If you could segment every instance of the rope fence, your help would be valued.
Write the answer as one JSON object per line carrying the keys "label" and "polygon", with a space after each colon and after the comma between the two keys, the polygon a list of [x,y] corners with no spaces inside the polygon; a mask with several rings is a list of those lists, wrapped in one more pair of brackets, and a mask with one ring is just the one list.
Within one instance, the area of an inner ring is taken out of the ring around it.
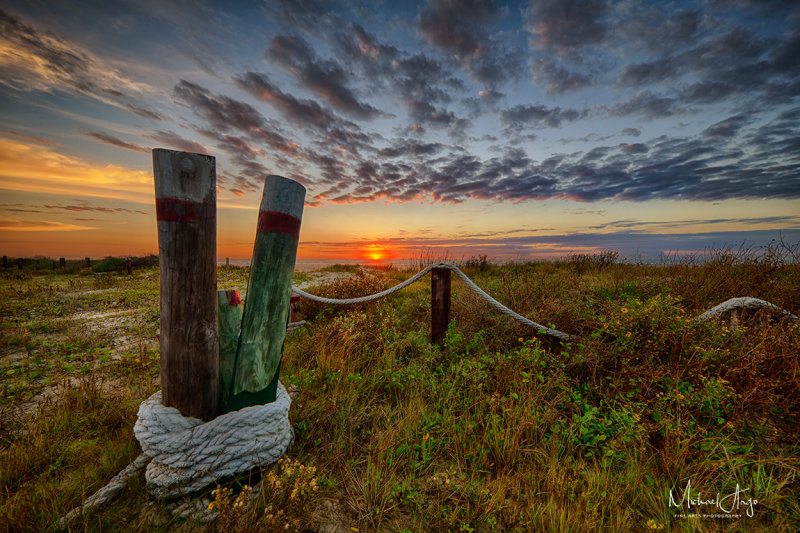
{"label": "rope fence", "polygon": [[[292,291],[300,296],[319,303],[335,305],[342,305],[364,303],[382,298],[409,286],[419,280],[430,272],[439,269],[452,271],[475,293],[497,310],[524,325],[565,341],[577,340],[578,336],[547,327],[531,320],[504,305],[488,294],[455,265],[447,263],[439,263],[430,265],[408,279],[388,289],[374,294],[361,297],[342,299],[329,298],[313,295],[292,285]],[[782,314],[791,320],[798,320],[798,316],[776,305],[761,299],[749,297],[736,297],[728,300],[702,313],[693,319],[696,323],[701,323],[718,316],[737,309],[764,309]]]}

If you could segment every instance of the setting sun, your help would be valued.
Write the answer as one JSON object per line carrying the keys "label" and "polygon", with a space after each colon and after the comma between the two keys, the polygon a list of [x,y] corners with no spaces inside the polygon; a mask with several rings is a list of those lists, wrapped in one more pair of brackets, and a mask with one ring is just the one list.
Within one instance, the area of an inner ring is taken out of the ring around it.
{"label": "setting sun", "polygon": [[361,257],[375,262],[378,262],[385,259],[388,259],[390,255],[388,250],[382,245],[376,244],[371,244],[366,246],[366,247],[360,254]]}

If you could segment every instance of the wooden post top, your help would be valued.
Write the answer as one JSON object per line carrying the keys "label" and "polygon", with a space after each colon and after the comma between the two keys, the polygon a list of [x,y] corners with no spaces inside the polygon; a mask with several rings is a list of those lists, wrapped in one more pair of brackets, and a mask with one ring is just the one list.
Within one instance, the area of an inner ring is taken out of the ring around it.
{"label": "wooden post top", "polygon": [[297,219],[301,219],[306,191],[304,186],[296,181],[276,175],[270,175],[265,178],[265,182],[260,207],[260,212],[276,212],[291,216]]}
{"label": "wooden post top", "polygon": [[[211,192],[216,193],[215,160],[214,156],[156,148],[152,150],[154,170],[155,175],[172,177],[172,179],[155,180],[155,192],[157,198],[171,198],[202,202]],[[197,179],[197,176],[208,176],[212,179]]]}

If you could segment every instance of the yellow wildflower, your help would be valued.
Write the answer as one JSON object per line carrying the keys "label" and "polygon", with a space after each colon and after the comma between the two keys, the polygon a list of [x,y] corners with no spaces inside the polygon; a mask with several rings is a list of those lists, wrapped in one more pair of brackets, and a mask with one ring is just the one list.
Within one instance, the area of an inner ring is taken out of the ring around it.
{"label": "yellow wildflower", "polygon": [[648,529],[655,530],[659,530],[663,529],[663,525],[659,524],[655,519],[651,519],[647,521],[646,525]]}

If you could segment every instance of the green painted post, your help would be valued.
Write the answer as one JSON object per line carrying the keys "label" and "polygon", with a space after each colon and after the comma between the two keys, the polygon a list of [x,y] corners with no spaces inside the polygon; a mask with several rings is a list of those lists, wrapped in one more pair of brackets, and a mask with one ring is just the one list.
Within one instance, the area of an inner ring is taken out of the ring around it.
{"label": "green painted post", "polygon": [[244,305],[242,324],[234,368],[234,378],[231,383],[227,411],[236,410],[251,405],[265,404],[275,401],[279,371],[289,314],[291,290],[291,281],[294,270],[306,188],[297,182],[278,176],[271,175],[266,177],[262,198],[246,299]]}
{"label": "green painted post", "polygon": [[234,368],[243,312],[242,301],[238,290],[218,291],[219,334],[219,378],[222,410],[225,411],[229,402],[229,395],[234,372]]}

